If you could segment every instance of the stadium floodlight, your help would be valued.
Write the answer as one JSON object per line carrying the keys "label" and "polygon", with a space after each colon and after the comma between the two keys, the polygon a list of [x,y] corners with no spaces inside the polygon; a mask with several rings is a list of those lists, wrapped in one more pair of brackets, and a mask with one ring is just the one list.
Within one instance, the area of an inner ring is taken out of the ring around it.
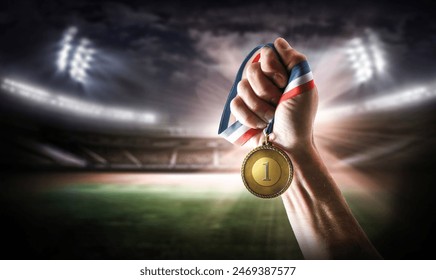
{"label": "stadium floodlight", "polygon": [[58,55],[57,65],[59,70],[61,72],[65,71],[68,65],[68,62],[72,48],[72,43],[77,32],[77,28],[75,27],[71,27],[67,29],[67,30],[64,34],[63,38],[61,41],[61,48]]}
{"label": "stadium floodlight", "polygon": [[364,39],[360,38],[356,38],[350,41],[349,46],[347,50],[348,57],[351,63],[351,67],[355,70],[355,75],[358,83],[363,83],[369,80],[373,77],[376,72],[380,74],[384,72],[386,64],[381,48],[380,43],[378,39],[374,33],[370,32],[369,31],[369,35]]}
{"label": "stadium floodlight", "polygon": [[370,47],[371,52],[373,61],[375,68],[378,73],[383,73],[385,69],[386,64],[383,53],[381,49],[381,44],[378,38],[374,33],[370,33],[368,37],[369,37]]}
{"label": "stadium floodlight", "polygon": [[94,50],[89,46],[90,42],[87,38],[82,38],[77,48],[76,48],[72,59],[69,73],[70,73],[71,78],[79,82],[83,83],[86,77],[86,73],[90,66],[89,64],[92,60],[92,55],[94,54]]}
{"label": "stadium floodlight", "polygon": [[92,62],[95,49],[91,47],[91,42],[85,38],[81,38],[79,42],[75,38],[78,31],[76,27],[70,27],[64,34],[63,38],[61,41],[61,48],[58,54],[57,65],[59,71],[61,72],[68,71],[70,77],[74,80],[80,83],[84,83],[86,79],[87,73],[90,67],[90,63]]}
{"label": "stadium floodlight", "polygon": [[356,74],[357,81],[361,83],[368,81],[373,75],[372,67],[367,48],[365,47],[361,38],[354,38],[350,43],[350,47],[348,50],[349,59],[351,63],[352,68],[355,70]]}
{"label": "stadium floodlight", "polygon": [[153,113],[128,109],[129,108],[113,107],[105,106],[101,104],[80,99],[42,89],[34,86],[10,79],[5,78],[2,83],[1,88],[12,94],[23,98],[32,102],[35,102],[49,108],[56,109],[62,112],[76,113],[83,116],[111,121],[135,123],[146,124],[152,124],[156,122],[156,117]]}

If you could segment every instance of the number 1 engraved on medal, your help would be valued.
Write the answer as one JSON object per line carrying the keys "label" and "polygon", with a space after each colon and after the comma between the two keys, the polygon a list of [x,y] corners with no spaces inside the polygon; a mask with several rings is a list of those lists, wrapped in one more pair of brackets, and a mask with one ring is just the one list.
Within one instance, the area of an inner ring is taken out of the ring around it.
{"label": "number 1 engraved on medal", "polygon": [[[260,187],[270,187],[274,185],[282,178],[281,173],[281,168],[278,162],[274,159],[268,156],[262,157],[262,154],[255,154],[250,164],[247,175],[249,175],[252,182]],[[266,153],[263,150],[262,153]],[[276,158],[277,156],[273,154]]]}
{"label": "number 1 engraved on medal", "polygon": [[269,163],[268,161],[262,164],[265,166],[265,176],[263,180],[264,181],[271,181],[270,177],[269,176]]}

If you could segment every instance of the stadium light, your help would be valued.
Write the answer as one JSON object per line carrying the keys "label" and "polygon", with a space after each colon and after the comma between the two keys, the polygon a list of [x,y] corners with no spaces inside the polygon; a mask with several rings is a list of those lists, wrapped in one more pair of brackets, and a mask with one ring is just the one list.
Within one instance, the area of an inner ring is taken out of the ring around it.
{"label": "stadium light", "polygon": [[58,55],[57,66],[58,66],[58,70],[62,72],[65,71],[68,65],[68,62],[72,48],[72,43],[77,32],[77,28],[75,27],[71,27],[69,28],[68,28],[64,35],[62,40],[61,41],[61,48]]}
{"label": "stadium light", "polygon": [[386,64],[383,53],[381,49],[381,44],[379,40],[376,35],[372,32],[368,31],[368,35],[364,39],[360,38],[356,38],[350,41],[349,46],[347,50],[348,57],[351,63],[351,67],[355,70],[355,75],[358,83],[362,83],[366,82],[372,78],[375,73],[381,74],[385,71]]}
{"label": "stadium light", "polygon": [[90,63],[92,62],[95,49],[91,48],[91,42],[85,38],[81,38],[78,44],[75,38],[78,31],[76,27],[69,27],[65,33],[61,42],[61,48],[58,55],[57,66],[59,71],[63,72],[68,70],[69,76],[74,80],[80,83],[84,83],[86,79],[87,73],[90,67]]}
{"label": "stadium light", "polygon": [[436,90],[433,86],[432,90],[425,86],[421,86],[402,91],[369,99],[361,103],[345,105],[323,109],[318,112],[317,117],[318,122],[337,118],[341,118],[345,116],[377,111],[386,111],[403,107],[415,105],[421,102],[436,98]]}
{"label": "stadium light", "polygon": [[90,43],[89,39],[83,38],[78,46],[75,51],[72,59],[69,73],[70,73],[71,78],[77,81],[82,83],[85,81],[86,75],[87,70],[91,67],[89,63],[92,61],[92,55],[94,54],[94,50],[89,47]]}
{"label": "stadium light", "polygon": [[362,39],[358,38],[354,38],[350,43],[350,47],[348,50],[349,59],[352,67],[355,71],[356,77],[358,82],[361,83],[368,81],[373,75],[372,67],[367,48],[364,45]]}
{"label": "stadium light", "polygon": [[148,124],[152,124],[156,122],[156,117],[153,113],[133,110],[127,108],[115,107],[110,107],[80,99],[49,91],[27,84],[7,78],[3,80],[1,87],[2,87],[5,91],[33,102],[39,103],[44,106],[64,112],[75,113],[83,116],[102,119],[110,121],[125,122]]}
{"label": "stadium light", "polygon": [[386,65],[384,54],[381,47],[381,43],[379,39],[375,34],[375,33],[369,31],[368,39],[369,39],[372,56],[375,68],[378,72],[379,73],[383,73],[385,69]]}

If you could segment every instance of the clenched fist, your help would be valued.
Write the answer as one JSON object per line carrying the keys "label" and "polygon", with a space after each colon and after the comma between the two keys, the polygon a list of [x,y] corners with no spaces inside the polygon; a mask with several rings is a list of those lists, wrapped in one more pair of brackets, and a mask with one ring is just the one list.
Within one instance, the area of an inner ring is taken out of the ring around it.
{"label": "clenched fist", "polygon": [[[295,97],[284,101],[279,104],[279,101],[288,80],[290,70],[297,64],[302,61],[306,60],[306,57],[291,47],[285,39],[277,38],[274,43],[277,53],[271,47],[264,47],[261,51],[261,61],[250,64],[248,68],[246,77],[239,82],[237,89],[237,96],[231,101],[231,110],[233,115],[243,124],[251,128],[265,128],[270,121],[275,118],[273,132],[270,136],[270,140],[276,145],[280,146],[286,151],[291,153],[296,149],[300,149],[312,145],[313,137],[312,127],[316,113],[318,101],[318,95],[316,87]],[[254,140],[260,145],[262,135],[258,134]]]}

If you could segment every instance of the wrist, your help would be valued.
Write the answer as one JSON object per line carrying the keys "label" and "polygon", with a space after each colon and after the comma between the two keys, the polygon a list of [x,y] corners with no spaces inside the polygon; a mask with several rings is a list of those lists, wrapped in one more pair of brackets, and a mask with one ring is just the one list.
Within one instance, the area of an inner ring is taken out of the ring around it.
{"label": "wrist", "polygon": [[317,166],[316,163],[320,161],[318,152],[313,142],[312,141],[308,142],[302,142],[297,145],[292,146],[292,148],[287,148],[277,144],[273,142],[273,144],[278,146],[287,154],[291,161],[294,169],[294,176],[300,175],[306,171],[310,170]]}
{"label": "wrist", "polygon": [[291,149],[286,149],[285,151],[291,159],[294,165],[299,165],[313,161],[317,156],[317,150],[313,142],[311,141],[306,143],[301,143],[292,147]]}
{"label": "wrist", "polygon": [[316,157],[317,153],[317,150],[313,141],[313,137],[306,139],[301,139],[293,143],[288,143],[284,144],[279,141],[273,141],[279,139],[273,139],[272,142],[283,150],[291,159],[293,163],[298,164],[301,162],[304,162],[312,158]]}

